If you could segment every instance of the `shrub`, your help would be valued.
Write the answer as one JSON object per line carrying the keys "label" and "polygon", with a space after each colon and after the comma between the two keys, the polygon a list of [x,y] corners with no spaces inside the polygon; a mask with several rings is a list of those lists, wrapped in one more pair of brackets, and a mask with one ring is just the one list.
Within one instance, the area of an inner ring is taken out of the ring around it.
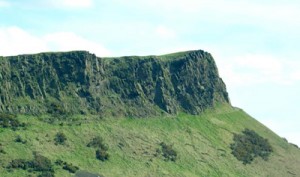
{"label": "shrub", "polygon": [[27,160],[23,159],[15,159],[11,161],[7,168],[9,169],[12,168],[19,168],[25,170],[28,168],[29,164]]}
{"label": "shrub", "polygon": [[51,160],[50,160],[47,158],[43,156],[36,153],[34,153],[34,158],[32,162],[31,163],[31,167],[36,171],[51,171],[49,172],[53,171],[53,169],[52,165]]}
{"label": "shrub", "polygon": [[104,142],[103,138],[99,136],[95,137],[87,144],[87,147],[90,147],[99,148],[107,151],[108,149],[108,147]]}
{"label": "shrub", "polygon": [[104,161],[108,160],[109,156],[109,155],[106,150],[102,149],[97,149],[96,152],[96,158],[102,161]]}
{"label": "shrub", "polygon": [[33,160],[17,159],[12,160],[7,167],[8,170],[15,169],[21,169],[26,170],[29,172],[33,172],[35,171],[40,172],[42,173],[37,176],[40,177],[54,177],[54,170],[51,161],[47,158],[43,156],[33,152],[34,158]]}
{"label": "shrub", "polygon": [[158,150],[157,151],[157,152],[161,152],[163,157],[164,157],[166,161],[172,160],[171,161],[175,162],[177,157],[177,152],[174,150],[172,145],[168,145],[163,142],[161,143],[160,142],[161,150],[162,151]]}
{"label": "shrub", "polygon": [[20,121],[16,119],[16,115],[10,114],[0,113],[0,126],[4,128],[10,128],[14,130],[16,130],[20,127],[24,127],[26,126],[25,123],[21,123]]}
{"label": "shrub", "polygon": [[69,171],[71,173],[75,173],[78,169],[79,171],[79,167],[75,166],[71,164],[65,163],[65,166],[64,164],[63,169]]}
{"label": "shrub", "polygon": [[50,104],[48,108],[48,113],[56,115],[63,115],[67,113],[65,109],[61,104],[54,102]]}
{"label": "shrub", "polygon": [[63,169],[69,171],[70,173],[74,173],[79,170],[79,167],[75,166],[72,164],[67,164],[69,163],[62,161],[64,160],[57,159],[55,162],[56,165],[61,166],[62,166]]}
{"label": "shrub", "polygon": [[108,151],[108,147],[104,142],[103,138],[99,136],[95,137],[87,144],[87,147],[92,147],[97,148],[96,153],[96,158],[102,161],[108,160],[109,156],[108,152],[106,151]]}
{"label": "shrub", "polygon": [[60,159],[57,159],[55,162],[55,164],[60,166],[64,165],[65,162]]}
{"label": "shrub", "polygon": [[25,139],[24,141],[20,135],[18,135],[15,140],[15,142],[22,143],[22,144],[26,144],[27,142]]}
{"label": "shrub", "polygon": [[262,159],[267,160],[269,155],[273,151],[272,148],[267,139],[265,139],[260,136],[255,132],[253,130],[245,129],[242,133],[244,134],[234,134],[234,143],[231,144],[232,154],[239,160],[243,162],[243,164],[249,164],[253,161],[255,157],[260,156]]}
{"label": "shrub", "polygon": [[64,133],[60,132],[58,132],[55,137],[54,140],[56,145],[59,144],[63,145],[64,143],[65,145],[65,142],[67,139],[66,135]]}

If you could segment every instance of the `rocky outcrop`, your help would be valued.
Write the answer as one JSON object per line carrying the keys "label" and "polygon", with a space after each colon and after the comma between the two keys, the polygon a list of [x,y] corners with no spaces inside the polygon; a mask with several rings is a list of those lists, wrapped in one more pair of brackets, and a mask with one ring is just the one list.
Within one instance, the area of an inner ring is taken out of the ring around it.
{"label": "rocky outcrop", "polygon": [[212,107],[219,103],[229,103],[229,100],[225,85],[219,76],[215,62],[210,54],[201,50],[197,50],[160,56],[150,56],[140,57],[134,56],[115,58],[99,58],[92,54],[85,51],[79,51],[59,53],[44,53],[32,55],[24,55],[0,58],[0,112],[35,114],[47,113],[89,113],[115,117],[122,116],[134,116],[143,117],[157,115],[164,113],[175,114],[179,112],[184,112],[194,114],[200,113],[207,108]]}

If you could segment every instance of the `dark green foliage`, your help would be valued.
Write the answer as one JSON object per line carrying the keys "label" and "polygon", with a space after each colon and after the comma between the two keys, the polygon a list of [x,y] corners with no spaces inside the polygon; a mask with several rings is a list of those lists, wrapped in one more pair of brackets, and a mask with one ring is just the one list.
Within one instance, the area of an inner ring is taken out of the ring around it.
{"label": "dark green foliage", "polygon": [[61,132],[58,132],[55,136],[54,140],[56,145],[61,144],[59,145],[64,145],[66,140],[67,140],[67,138],[65,134]]}
{"label": "dark green foliage", "polygon": [[63,169],[69,171],[71,173],[75,173],[78,169],[79,171],[79,167],[75,166],[72,164],[65,163],[63,167]]}
{"label": "dark green foliage", "polygon": [[177,152],[174,150],[172,145],[168,145],[163,142],[161,144],[160,142],[161,150],[158,149],[157,151],[158,153],[161,152],[163,157],[164,157],[166,161],[172,160],[171,161],[175,162],[177,158]]}
{"label": "dark green foliage", "polygon": [[59,166],[62,166],[63,169],[69,171],[70,173],[74,173],[79,170],[79,167],[75,166],[71,163],[70,164],[66,162],[65,162],[62,160],[59,159],[55,161],[55,164]]}
{"label": "dark green foliage", "polygon": [[63,115],[67,114],[67,112],[64,107],[60,104],[55,102],[51,103],[48,107],[48,113],[56,115],[56,116]]}
{"label": "dark green foliage", "polygon": [[87,144],[87,147],[90,147],[97,148],[96,153],[96,158],[102,161],[108,160],[109,156],[109,155],[107,151],[108,151],[108,147],[104,142],[103,138],[99,136],[95,137]]}
{"label": "dark green foliage", "polygon": [[28,161],[24,159],[14,159],[14,161],[13,159],[7,167],[9,169],[14,168],[12,169],[16,168],[19,168],[25,170],[29,167],[29,161]]}
{"label": "dark green foliage", "polygon": [[108,160],[109,156],[109,155],[106,150],[102,149],[97,149],[96,152],[96,158],[102,161],[104,161]]}
{"label": "dark green foliage", "polygon": [[31,166],[34,170],[35,171],[53,171],[53,169],[51,161],[47,158],[43,156],[36,153],[34,153],[34,158],[32,162],[31,161]]}
{"label": "dark green foliage", "polygon": [[22,143],[22,144],[26,144],[27,142],[25,139],[24,141],[20,135],[16,135],[18,136],[16,137],[15,142]]}
{"label": "dark green foliage", "polygon": [[243,162],[243,164],[249,164],[253,161],[255,157],[260,156],[262,159],[267,160],[270,154],[273,150],[267,139],[265,139],[260,136],[255,132],[253,130],[245,129],[242,133],[244,134],[235,134],[233,139],[234,143],[231,144],[232,154],[239,160]]}
{"label": "dark green foliage", "polygon": [[47,158],[39,154],[35,153],[34,154],[34,158],[33,160],[17,159],[12,160],[7,167],[8,170],[14,169],[18,169],[27,170],[28,172],[32,172],[37,171],[35,172],[40,172],[42,173],[37,176],[46,177],[54,177],[54,171],[53,166],[50,160]]}
{"label": "dark green foliage", "polygon": [[55,164],[59,166],[63,166],[65,162],[66,163],[67,162],[62,161],[64,160],[58,159],[55,161]]}
{"label": "dark green foliage", "polygon": [[105,150],[108,150],[108,147],[104,142],[103,138],[99,136],[95,137],[87,144],[87,147],[91,147],[98,148]]}
{"label": "dark green foliage", "polygon": [[14,130],[16,130],[20,127],[24,127],[27,126],[23,123],[19,122],[19,120],[17,120],[16,115],[10,114],[0,113],[0,126],[4,128],[10,128]]}

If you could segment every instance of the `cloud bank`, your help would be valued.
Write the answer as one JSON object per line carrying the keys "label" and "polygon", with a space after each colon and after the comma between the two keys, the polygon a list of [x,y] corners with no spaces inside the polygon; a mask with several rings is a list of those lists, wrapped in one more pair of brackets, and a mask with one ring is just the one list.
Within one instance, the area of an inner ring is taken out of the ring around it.
{"label": "cloud bank", "polygon": [[109,50],[104,47],[100,44],[86,39],[71,32],[62,32],[52,33],[40,36],[33,35],[26,31],[18,27],[12,27],[0,28],[0,56],[7,56],[19,54],[27,54],[43,52],[52,51],[61,51],[82,50],[86,50],[94,53],[99,56],[106,56],[110,55]]}

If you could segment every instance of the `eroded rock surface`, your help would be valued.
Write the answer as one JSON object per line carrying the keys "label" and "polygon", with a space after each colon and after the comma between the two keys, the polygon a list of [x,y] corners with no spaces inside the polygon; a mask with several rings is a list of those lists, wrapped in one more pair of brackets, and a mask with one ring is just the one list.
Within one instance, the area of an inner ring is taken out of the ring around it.
{"label": "eroded rock surface", "polygon": [[114,58],[101,58],[85,51],[80,51],[57,53],[45,53],[30,55],[24,55],[8,57],[0,57],[0,112],[4,112],[34,114],[59,112],[60,113],[89,113],[115,117],[124,116],[133,116],[144,117],[158,115],[164,113],[175,114],[179,112],[184,112],[194,114],[201,113],[204,109],[214,106],[219,103],[230,103],[225,85],[220,77],[214,60],[210,54],[201,50],[197,50],[160,56],[149,56],[141,57],[133,56]]}

